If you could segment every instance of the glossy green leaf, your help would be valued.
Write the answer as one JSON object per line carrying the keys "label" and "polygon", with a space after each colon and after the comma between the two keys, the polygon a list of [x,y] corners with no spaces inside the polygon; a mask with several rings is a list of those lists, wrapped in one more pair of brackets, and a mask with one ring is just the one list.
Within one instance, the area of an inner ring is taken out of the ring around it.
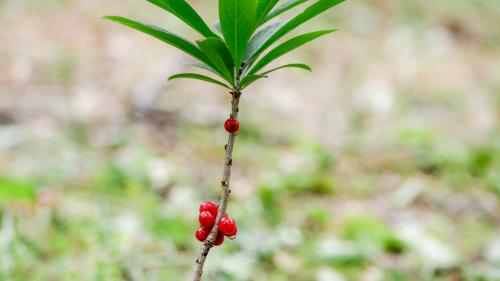
{"label": "glossy green leaf", "polygon": [[233,58],[235,65],[239,66],[245,53],[248,42],[255,28],[256,14],[256,0],[219,0],[219,14],[220,22],[225,41]]}
{"label": "glossy green leaf", "polygon": [[303,69],[308,71],[312,71],[311,67],[309,65],[297,63],[293,63],[295,64],[289,64],[277,67],[270,70],[266,71],[260,74],[262,75],[266,75],[277,70],[284,68],[298,68]]}
{"label": "glossy green leaf", "polygon": [[195,79],[200,80],[222,86],[226,88],[231,89],[231,88],[222,82],[219,81],[210,77],[195,73],[179,73],[181,74],[176,74],[169,77],[168,80],[169,81],[171,80],[184,78]]}
{"label": "glossy green leaf", "polygon": [[245,77],[240,84],[243,90],[245,88],[254,82],[262,78],[267,78],[269,73],[270,73],[283,68],[298,68],[303,69],[308,71],[312,71],[311,67],[305,64],[296,63],[292,64],[289,64],[278,67],[272,69],[259,74],[252,74]]}
{"label": "glossy green leaf", "polygon": [[148,24],[143,23],[122,17],[116,16],[107,16],[103,18],[125,25],[154,37],[181,50],[195,58],[206,63],[209,62],[208,60],[201,50],[197,46],[190,42],[170,32],[158,27]]}
{"label": "glossy green leaf", "polygon": [[215,69],[208,65],[203,63],[197,62],[183,62],[183,64],[192,66],[209,71],[217,75],[220,75]]}
{"label": "glossy green leaf", "polygon": [[275,48],[268,53],[260,60],[256,64],[249,73],[249,75],[253,74],[258,71],[271,62],[277,58],[303,45],[304,44],[309,42],[323,35],[336,31],[337,30],[321,30],[323,31],[310,32],[293,38],[281,44]]}
{"label": "glossy green leaf", "polygon": [[199,15],[186,1],[182,0],[146,0],[149,2],[160,7],[176,16],[194,29],[201,34],[206,37],[213,37],[218,35],[213,33],[207,24],[203,20]]}
{"label": "glossy green leaf", "polygon": [[308,1],[309,0],[289,0],[266,15],[266,17],[262,20],[261,24],[262,24],[285,12],[299,5]]}
{"label": "glossy green leaf", "polygon": [[257,21],[256,21],[258,26],[260,25],[269,13],[279,1],[280,0],[257,0],[257,6],[256,15]]}
{"label": "glossy green leaf", "polygon": [[269,76],[263,75],[258,74],[256,75],[249,75],[244,78],[243,79],[240,84],[241,88],[243,89],[245,88],[254,82],[262,78],[266,78]]}
{"label": "glossy green leaf", "polygon": [[15,179],[7,178],[0,177],[0,200],[11,201],[33,201],[36,197],[36,187],[33,183]]}
{"label": "glossy green leaf", "polygon": [[248,47],[245,56],[245,61],[250,62],[251,62],[250,59],[274,33],[286,23],[285,21],[281,21],[267,26],[256,33],[251,39],[248,45]]}
{"label": "glossy green leaf", "polygon": [[325,11],[337,5],[346,0],[320,0],[307,8],[301,13],[289,21],[274,33],[261,47],[253,56],[252,59],[253,60],[272,44],[289,32],[297,27],[302,24]]}
{"label": "glossy green leaf", "polygon": [[234,64],[228,49],[224,43],[221,38],[215,37],[210,37],[203,40],[197,41],[198,45],[214,66],[217,71],[222,74],[225,79],[232,84],[234,80]]}

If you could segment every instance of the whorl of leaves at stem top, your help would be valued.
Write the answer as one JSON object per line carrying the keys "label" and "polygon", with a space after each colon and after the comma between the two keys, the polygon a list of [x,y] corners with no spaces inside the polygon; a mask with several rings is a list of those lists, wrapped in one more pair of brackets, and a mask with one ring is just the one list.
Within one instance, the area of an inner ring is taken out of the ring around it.
{"label": "whorl of leaves at stem top", "polygon": [[105,19],[114,21],[145,33],[177,48],[197,60],[191,65],[208,71],[217,76],[224,81],[197,73],[183,73],[172,75],[168,79],[188,78],[201,80],[231,89],[240,90],[276,70],[290,67],[311,70],[310,66],[300,63],[291,63],[258,73],[265,67],[279,57],[321,36],[336,31],[336,29],[321,30],[300,35],[292,38],[271,49],[272,45],[291,31],[314,17],[346,0],[318,0],[291,19],[268,24],[264,26],[269,21],[295,7],[311,0],[290,0],[278,6],[279,0],[218,0],[219,19],[214,25],[219,35],[212,30],[195,10],[184,0],[146,0],[149,2],[169,12],[191,27],[203,37],[194,43],[180,36],[156,26],[117,16],[106,16]]}

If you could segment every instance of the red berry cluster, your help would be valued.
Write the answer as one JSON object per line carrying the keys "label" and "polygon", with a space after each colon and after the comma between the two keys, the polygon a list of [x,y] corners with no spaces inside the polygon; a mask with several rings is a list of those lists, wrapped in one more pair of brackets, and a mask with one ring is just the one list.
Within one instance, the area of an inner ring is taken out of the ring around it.
{"label": "red berry cluster", "polygon": [[230,133],[233,134],[237,132],[239,128],[239,123],[236,119],[232,118],[230,118],[226,120],[224,124],[225,130]]}
{"label": "red berry cluster", "polygon": [[[206,201],[200,205],[199,210],[199,216],[200,228],[196,232],[196,238],[201,242],[205,241],[209,235],[211,230],[214,225],[218,211],[218,205],[210,201]],[[220,220],[218,224],[219,232],[214,243],[215,246],[221,245],[224,240],[224,235],[232,239],[236,236],[237,231],[237,227],[234,219],[225,214]]]}

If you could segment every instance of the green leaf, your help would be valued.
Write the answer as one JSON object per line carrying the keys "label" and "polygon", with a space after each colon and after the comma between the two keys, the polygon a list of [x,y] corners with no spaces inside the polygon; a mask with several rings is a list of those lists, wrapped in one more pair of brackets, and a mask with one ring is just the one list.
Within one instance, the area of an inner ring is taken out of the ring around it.
{"label": "green leaf", "polygon": [[304,44],[309,42],[323,35],[336,31],[337,29],[332,30],[325,30],[307,33],[293,38],[281,44],[272,50],[268,53],[259,61],[256,64],[251,70],[248,75],[253,74],[258,71],[271,62],[277,58],[303,45]]}
{"label": "green leaf", "polygon": [[240,83],[241,88],[243,89],[245,88],[254,82],[262,78],[266,78],[269,76],[263,75],[258,74],[256,75],[249,75],[242,79],[242,80]]}
{"label": "green leaf", "polygon": [[0,200],[11,201],[33,201],[36,197],[36,187],[33,183],[15,179],[7,178],[0,177]]}
{"label": "green leaf", "polygon": [[261,23],[264,19],[278,2],[280,1],[278,0],[257,0],[257,11],[256,9],[257,26],[260,26],[263,22]]}
{"label": "green leaf", "polygon": [[210,37],[203,40],[197,41],[197,43],[201,49],[205,54],[214,66],[217,71],[229,82],[233,85],[234,77],[234,64],[228,49],[224,43],[221,38],[215,37]]}
{"label": "green leaf", "polygon": [[149,2],[160,7],[176,16],[201,34],[206,37],[213,37],[217,35],[212,32],[207,24],[203,20],[199,15],[186,1],[182,0],[146,0]]}
{"label": "green leaf", "polygon": [[308,71],[312,71],[311,67],[309,65],[297,63],[293,63],[295,64],[289,64],[277,67],[270,70],[266,71],[260,74],[262,75],[266,75],[277,70],[284,68],[298,68],[303,69]]}
{"label": "green leaf", "polygon": [[219,14],[220,22],[225,41],[232,56],[236,66],[239,66],[245,53],[247,45],[251,35],[255,29],[256,13],[256,0],[219,0]]}
{"label": "green leaf", "polygon": [[290,0],[278,7],[268,14],[266,16],[262,21],[261,24],[262,24],[283,13],[299,5],[308,1],[309,0]]}
{"label": "green leaf", "polygon": [[129,19],[117,16],[106,16],[104,18],[130,27],[156,38],[181,50],[195,58],[196,58],[203,62],[210,64],[208,60],[201,50],[197,46],[190,42],[170,32],[155,26],[148,24],[143,23]]}
{"label": "green leaf", "polygon": [[206,64],[198,62],[188,62],[184,61],[183,64],[192,66],[209,71],[217,75],[220,75],[217,71],[210,66]]}
{"label": "green leaf", "polygon": [[267,26],[256,33],[251,39],[248,45],[248,48],[245,55],[245,60],[249,63],[251,63],[250,59],[274,33],[286,23],[285,21],[281,21]]}
{"label": "green leaf", "polygon": [[243,79],[240,84],[243,90],[245,88],[254,82],[262,78],[268,78],[267,74],[268,74],[274,71],[284,68],[298,68],[310,71],[312,71],[311,67],[305,64],[295,63],[293,64],[289,64],[278,67],[272,69],[259,74],[252,74],[245,77]]}
{"label": "green leaf", "polygon": [[226,88],[231,89],[230,87],[223,83],[210,77],[195,73],[179,73],[181,74],[176,74],[171,76],[167,79],[168,81],[176,79],[184,78],[195,79],[204,81],[218,85]]}
{"label": "green leaf", "polygon": [[260,48],[253,56],[251,60],[253,60],[259,55],[267,48],[279,39],[289,32],[312,18],[333,7],[346,0],[320,0],[307,8],[301,13],[289,21],[274,33]]}

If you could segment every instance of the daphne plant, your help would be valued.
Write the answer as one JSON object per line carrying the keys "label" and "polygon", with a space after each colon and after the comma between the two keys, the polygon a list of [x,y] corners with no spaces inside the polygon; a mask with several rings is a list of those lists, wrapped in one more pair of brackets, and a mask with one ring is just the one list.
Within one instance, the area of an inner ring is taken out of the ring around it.
{"label": "daphne plant", "polygon": [[[196,268],[193,281],[201,280],[203,267],[208,254],[215,242],[220,242],[219,223],[225,216],[230,190],[230,180],[234,142],[239,126],[238,120],[239,102],[243,89],[262,78],[266,78],[271,73],[282,68],[296,68],[311,71],[310,66],[302,63],[291,63],[264,70],[268,65],[281,56],[319,37],[333,32],[338,29],[328,29],[311,32],[296,36],[272,47],[279,40],[293,30],[314,17],[346,0],[290,0],[278,6],[279,0],[218,0],[219,21],[214,24],[214,29],[210,28],[195,10],[184,0],[146,0],[172,14],[191,27],[202,37],[194,43],[180,36],[156,26],[118,16],[106,16],[105,19],[111,20],[145,33],[175,47],[195,59],[190,65],[208,72],[210,76],[198,73],[181,73],[170,76],[168,80],[183,78],[197,79],[227,88],[232,97],[230,117],[226,122],[225,127],[229,134],[225,155],[223,175],[221,183],[222,195],[214,221],[210,224],[209,235],[206,227],[198,231],[196,237],[200,240],[204,241],[196,261]],[[288,20],[274,20],[280,15],[299,5],[314,2],[297,15]]]}

